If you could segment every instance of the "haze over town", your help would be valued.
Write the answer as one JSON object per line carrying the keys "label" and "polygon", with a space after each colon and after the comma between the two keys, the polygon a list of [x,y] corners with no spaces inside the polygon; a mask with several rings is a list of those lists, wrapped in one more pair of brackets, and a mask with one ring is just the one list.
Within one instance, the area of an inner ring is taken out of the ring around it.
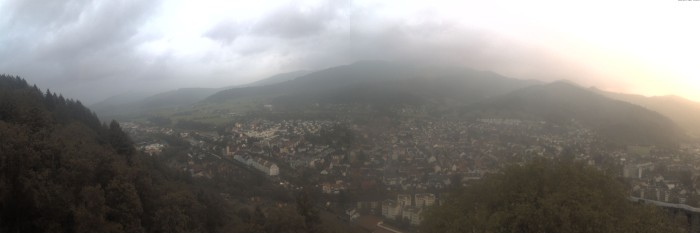
{"label": "haze over town", "polygon": [[564,79],[610,91],[651,95],[677,95],[700,101],[700,71],[696,68],[700,57],[700,33],[691,22],[700,22],[700,3],[692,1],[579,1],[569,2],[538,0],[532,1],[429,1],[287,1],[70,1],[9,0],[0,2],[0,71],[30,78],[39,85],[91,104],[117,94],[144,92],[152,93],[187,87],[221,87],[244,84],[280,73],[301,70],[318,70],[362,60],[379,60],[445,64],[492,71],[512,78],[550,81]]}

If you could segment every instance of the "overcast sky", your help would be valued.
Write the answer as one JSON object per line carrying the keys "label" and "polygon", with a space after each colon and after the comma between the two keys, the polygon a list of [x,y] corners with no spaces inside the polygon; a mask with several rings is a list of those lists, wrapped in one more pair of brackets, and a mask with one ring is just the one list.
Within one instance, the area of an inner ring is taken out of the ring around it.
{"label": "overcast sky", "polygon": [[700,1],[659,0],[571,1],[552,0],[444,1],[367,1],[289,1],[131,0],[48,0],[0,0],[0,73],[19,75],[40,86],[89,103],[129,91],[161,91],[185,87],[218,87],[247,83],[278,73],[306,69],[321,69],[367,59],[398,61],[429,61],[493,71],[515,78],[548,80],[571,79],[583,85],[609,90],[650,95],[674,94],[700,101]]}

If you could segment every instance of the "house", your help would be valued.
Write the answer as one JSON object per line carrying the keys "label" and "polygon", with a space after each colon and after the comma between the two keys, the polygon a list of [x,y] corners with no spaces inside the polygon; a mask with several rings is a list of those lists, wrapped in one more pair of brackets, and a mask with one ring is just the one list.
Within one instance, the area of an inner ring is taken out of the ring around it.
{"label": "house", "polygon": [[402,213],[402,218],[408,220],[411,225],[415,226],[419,225],[422,221],[421,212],[422,214],[422,209],[418,208],[409,207],[405,209],[404,209]]}
{"label": "house", "polygon": [[350,210],[346,210],[346,214],[347,214],[350,221],[353,221],[360,217],[360,216],[359,212],[354,209],[348,209]]}
{"label": "house", "polygon": [[275,164],[269,161],[265,160],[261,158],[256,158],[258,159],[253,160],[252,165],[253,167],[262,172],[270,176],[275,176],[279,175],[279,167]]}
{"label": "house", "polygon": [[412,200],[411,195],[407,194],[398,194],[397,197],[397,202],[399,206],[404,207],[408,207],[412,206]]}
{"label": "house", "polygon": [[275,176],[279,175],[279,168],[276,164],[272,163],[271,163],[269,167],[269,176]]}
{"label": "house", "polygon": [[234,160],[243,164],[248,165],[250,164],[248,162],[249,158],[248,156],[244,156],[239,154],[237,154],[233,156]]}
{"label": "house", "polygon": [[393,200],[386,200],[382,202],[382,216],[388,219],[396,220],[400,215],[401,211],[401,207]]}
{"label": "house", "polygon": [[254,168],[270,176],[275,176],[279,175],[279,168],[276,164],[261,158],[254,158],[250,156],[245,156],[237,154],[233,156],[234,160],[235,160],[246,165]]}
{"label": "house", "polygon": [[416,194],[415,197],[416,207],[418,208],[429,207],[434,205],[436,200],[435,195],[430,193],[424,193],[420,194]]}

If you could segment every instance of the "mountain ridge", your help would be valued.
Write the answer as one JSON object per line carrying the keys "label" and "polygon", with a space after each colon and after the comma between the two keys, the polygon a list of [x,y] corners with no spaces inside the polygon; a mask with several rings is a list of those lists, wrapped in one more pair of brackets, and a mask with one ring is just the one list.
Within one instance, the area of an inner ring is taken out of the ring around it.
{"label": "mountain ridge", "polygon": [[[499,75],[492,72],[453,67],[425,66],[379,61],[360,61],[348,65],[333,67],[308,74],[289,82],[251,88],[235,88],[219,92],[208,98],[202,102],[222,102],[234,100],[240,98],[266,98],[272,102],[279,104],[308,101],[338,103],[351,102],[362,99],[358,102],[371,102],[370,96],[381,97],[388,97],[385,92],[391,92],[412,99],[416,96],[424,96],[428,94],[447,96],[449,95],[439,93],[449,89],[449,94],[464,95],[465,89],[457,89],[474,87],[469,92],[495,92],[479,94],[482,96],[502,94],[524,86],[540,83],[532,80],[518,80]],[[353,94],[353,90],[361,92],[363,94]],[[425,90],[426,85],[429,90]]]}
{"label": "mountain ridge", "polygon": [[[302,111],[313,105],[322,104],[358,104],[383,109],[394,106],[408,105],[419,106],[434,106],[433,110],[447,110],[458,107],[463,112],[483,111],[524,114],[537,118],[561,123],[571,119],[577,119],[600,132],[613,138],[617,137],[624,138],[623,143],[668,143],[680,138],[679,127],[665,115],[633,103],[617,100],[583,87],[569,80],[560,80],[548,83],[532,80],[523,80],[506,77],[490,71],[482,71],[459,67],[410,64],[381,61],[359,61],[354,63],[311,72],[300,71],[270,76],[270,80],[285,80],[266,85],[239,86],[227,89],[180,89],[180,93],[190,91],[194,97],[183,100],[168,96],[169,92],[149,97],[155,102],[164,103],[168,101],[177,102],[169,107],[191,107],[189,111],[230,112],[231,106],[244,105],[252,106],[274,105],[276,111]],[[150,109],[148,100],[140,104]],[[643,136],[649,132],[663,136]],[[636,132],[628,134],[620,134],[620,132]]]}
{"label": "mountain ridge", "polygon": [[640,95],[619,93],[603,91],[596,88],[593,90],[607,97],[627,102],[641,106],[660,113],[673,120],[680,126],[690,133],[693,137],[700,138],[700,103],[678,96],[673,95],[659,96],[653,96],[649,97]]}
{"label": "mountain ridge", "polygon": [[483,111],[521,113],[543,120],[556,123],[564,123],[573,119],[579,121],[610,139],[621,143],[632,144],[636,143],[647,144],[672,144],[685,138],[677,125],[670,119],[659,113],[634,104],[608,98],[579,86],[565,82],[554,82],[546,84],[521,89],[508,94],[491,99],[470,107],[472,111]]}
{"label": "mountain ridge", "polygon": [[[210,88],[188,87],[147,95],[134,96],[125,94],[122,94],[110,97],[100,102],[90,105],[101,117],[106,118],[124,115],[144,113],[152,110],[159,109],[179,107],[186,107],[196,103],[218,92],[229,89],[239,87],[251,87],[275,84],[281,82],[285,82],[306,74],[311,71],[301,70],[297,71],[277,74],[251,83],[238,86],[231,86],[216,88]],[[112,100],[117,98],[117,101]]]}

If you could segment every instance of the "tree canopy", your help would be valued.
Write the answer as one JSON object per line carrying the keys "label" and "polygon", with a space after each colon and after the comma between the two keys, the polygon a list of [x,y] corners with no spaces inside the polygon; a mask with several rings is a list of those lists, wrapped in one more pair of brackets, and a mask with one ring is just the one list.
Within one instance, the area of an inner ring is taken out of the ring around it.
{"label": "tree canopy", "polygon": [[450,194],[443,205],[427,210],[421,232],[608,232],[683,232],[684,226],[673,221],[668,214],[655,207],[631,202],[627,199],[627,194],[622,183],[589,166],[571,161],[551,160],[540,159],[521,166],[511,166],[500,173],[488,176],[476,183]]}

